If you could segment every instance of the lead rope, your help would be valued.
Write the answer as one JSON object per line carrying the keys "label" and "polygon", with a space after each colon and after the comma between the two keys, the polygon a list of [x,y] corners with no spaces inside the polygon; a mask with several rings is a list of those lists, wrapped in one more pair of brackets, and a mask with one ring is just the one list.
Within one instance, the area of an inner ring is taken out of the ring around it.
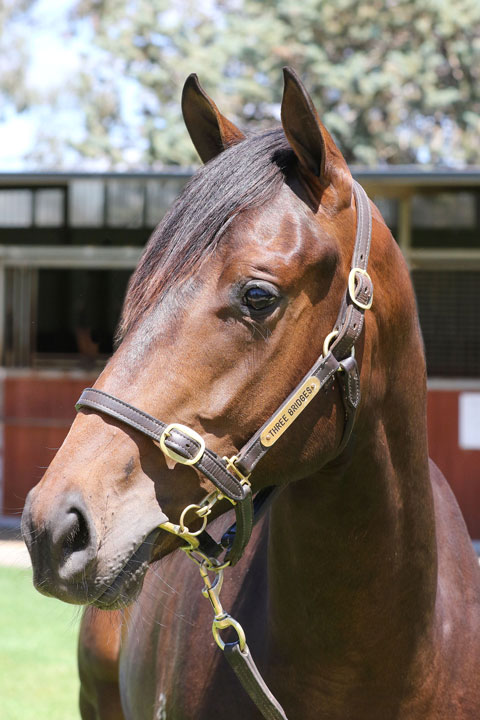
{"label": "lead rope", "polygon": [[[204,583],[201,595],[210,601],[214,614],[212,625],[212,633],[215,641],[234,671],[243,687],[266,720],[288,720],[283,708],[271,692],[260,674],[247,645],[245,633],[240,623],[224,610],[220,600],[224,569],[230,565],[229,559],[223,562],[206,554],[201,550],[199,538],[205,530],[209,515],[216,503],[225,497],[217,490],[206,496],[201,503],[188,505],[181,514],[179,524],[175,525],[169,522],[163,523],[160,527],[187,542],[181,549],[197,566]],[[192,533],[185,523],[189,513],[193,513],[201,522],[201,527]],[[220,632],[231,628],[236,632],[238,640],[228,643],[223,641]],[[249,477],[242,480],[243,487],[250,489]],[[266,502],[260,502],[258,515],[264,511]],[[210,574],[214,576],[211,581]]]}
{"label": "lead rope", "polygon": [[[234,671],[243,687],[262,714],[265,720],[288,720],[283,708],[271,692],[262,677],[254,661],[247,644],[244,630],[239,622],[224,610],[219,597],[223,583],[223,572],[226,565],[205,555],[194,548],[182,548],[189,558],[197,565],[204,584],[201,595],[210,600],[214,614],[212,625],[212,633],[216,643],[223,652],[225,657]],[[231,627],[236,632],[238,640],[227,643],[223,641],[220,632]],[[211,581],[209,573],[215,577]]]}

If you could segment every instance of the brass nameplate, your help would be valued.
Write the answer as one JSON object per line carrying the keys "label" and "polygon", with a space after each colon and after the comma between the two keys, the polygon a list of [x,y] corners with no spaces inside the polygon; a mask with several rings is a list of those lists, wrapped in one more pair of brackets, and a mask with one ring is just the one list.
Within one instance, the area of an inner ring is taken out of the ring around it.
{"label": "brass nameplate", "polygon": [[321,388],[320,382],[316,377],[312,376],[306,380],[296,392],[294,396],[283,405],[260,435],[261,444],[265,447],[269,447],[273,445],[312,400]]}

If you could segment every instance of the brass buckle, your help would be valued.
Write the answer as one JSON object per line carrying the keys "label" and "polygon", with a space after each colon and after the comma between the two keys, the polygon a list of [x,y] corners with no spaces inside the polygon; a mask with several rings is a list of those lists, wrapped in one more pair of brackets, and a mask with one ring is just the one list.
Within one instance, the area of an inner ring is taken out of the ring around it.
{"label": "brass buckle", "polygon": [[355,267],[350,270],[348,281],[348,287],[349,295],[351,300],[359,309],[366,310],[370,309],[372,305],[373,299],[373,290],[371,296],[368,302],[364,303],[360,301],[356,298],[355,291],[355,283],[357,275],[362,275],[367,278],[370,282],[373,289],[373,284],[369,275],[366,270],[358,267]]}
{"label": "brass buckle", "polygon": [[[195,431],[179,423],[171,423],[164,430],[160,438],[159,444],[163,453],[175,461],[185,465],[195,465],[201,458],[205,451],[205,442],[201,436]],[[183,456],[173,451],[165,445],[165,440],[171,433],[172,429],[177,429],[200,445],[200,448],[194,457],[190,459]]]}
{"label": "brass buckle", "polygon": [[234,473],[240,480],[242,485],[246,484],[250,485],[249,480],[251,473],[244,475],[235,464],[238,460],[238,456],[234,455],[229,458],[223,455],[223,459],[226,463],[226,469],[229,471]]}
{"label": "brass buckle", "polygon": [[[335,337],[339,335],[339,330],[332,330],[326,337],[324,341],[322,353],[324,357],[327,355],[330,350],[330,346]],[[355,357],[355,347],[352,345],[350,353],[353,358]]]}

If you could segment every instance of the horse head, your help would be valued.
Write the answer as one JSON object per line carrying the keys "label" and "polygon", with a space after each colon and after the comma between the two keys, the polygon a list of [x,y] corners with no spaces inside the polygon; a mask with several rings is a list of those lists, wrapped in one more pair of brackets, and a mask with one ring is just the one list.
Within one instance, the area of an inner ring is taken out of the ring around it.
{"label": "horse head", "polygon": [[[333,328],[347,286],[358,215],[350,172],[337,146],[320,121],[311,100],[294,71],[286,69],[281,128],[247,137],[223,116],[192,75],[186,82],[181,103],[187,128],[205,165],[196,173],[153,234],[128,287],[116,351],[93,387],[168,423],[179,423],[192,429],[219,457],[235,455],[288,395],[321,354],[325,338]],[[40,591],[66,601],[112,608],[130,602],[138,592],[148,564],[178,547],[178,539],[159,528],[168,520],[176,523],[186,505],[197,503],[214,488],[210,480],[193,468],[179,462],[133,426],[88,407],[81,407],[66,439],[40,483],[29,494],[23,517],[23,532],[32,557],[35,585]],[[337,461],[344,428],[344,410],[336,381],[321,391],[261,461],[251,478],[253,490],[289,484]],[[368,425],[369,407],[385,389],[382,362],[372,371],[371,359],[399,293],[379,290],[379,303],[356,346],[363,393],[360,415]],[[373,208],[375,252],[371,267],[373,280],[399,253],[378,213]],[[404,316],[412,314],[413,298],[405,298]],[[231,507],[226,501],[217,505],[212,516]],[[384,363],[389,362],[395,341],[391,339]]]}

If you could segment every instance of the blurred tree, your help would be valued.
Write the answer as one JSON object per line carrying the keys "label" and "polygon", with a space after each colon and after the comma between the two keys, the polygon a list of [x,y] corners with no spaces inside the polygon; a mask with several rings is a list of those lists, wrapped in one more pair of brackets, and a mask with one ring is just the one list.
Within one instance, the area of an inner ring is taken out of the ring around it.
{"label": "blurred tree", "polygon": [[185,77],[194,70],[222,110],[236,122],[251,129],[272,125],[278,118],[282,90],[281,67],[290,63],[302,76],[327,127],[333,132],[348,160],[366,165],[417,162],[453,165],[480,162],[480,0],[301,0],[176,0],[76,0],[71,15],[72,27],[93,44],[85,53],[82,76],[71,85],[82,106],[85,129],[83,140],[73,144],[82,156],[105,159],[112,167],[150,167],[198,162],[181,120],[180,93]]}
{"label": "blurred tree", "polygon": [[26,23],[27,13],[35,0],[1,0],[0,5],[0,119],[3,119],[8,111],[22,112],[36,99],[34,91],[28,87],[26,80],[26,73],[28,53],[28,43]]}

